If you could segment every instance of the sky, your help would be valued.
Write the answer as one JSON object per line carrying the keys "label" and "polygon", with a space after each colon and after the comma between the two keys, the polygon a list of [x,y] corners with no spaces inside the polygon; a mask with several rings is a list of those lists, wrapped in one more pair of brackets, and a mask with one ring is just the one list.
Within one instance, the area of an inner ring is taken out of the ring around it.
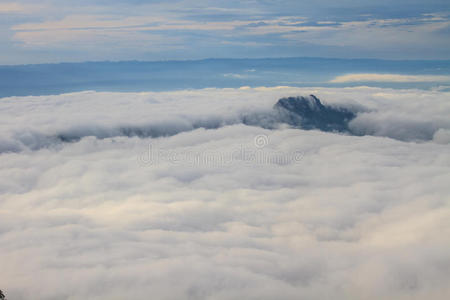
{"label": "sky", "polygon": [[305,1],[259,0],[223,1],[207,0],[161,1],[51,0],[35,1],[27,0],[15,1],[1,0],[0,5],[0,64],[29,64],[51,62],[67,62],[117,60],[181,60],[211,58],[305,57],[371,58],[392,59],[450,59],[450,2],[446,0],[409,0],[387,1],[351,0],[335,1],[327,0]]}

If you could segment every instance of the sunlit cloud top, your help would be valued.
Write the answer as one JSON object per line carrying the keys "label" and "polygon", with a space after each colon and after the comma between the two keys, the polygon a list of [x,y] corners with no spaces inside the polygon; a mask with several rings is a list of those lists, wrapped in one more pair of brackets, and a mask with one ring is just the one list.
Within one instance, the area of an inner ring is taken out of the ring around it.
{"label": "sunlit cloud top", "polygon": [[450,3],[442,0],[382,1],[305,1],[219,1],[206,0],[192,1],[106,1],[102,0],[88,1],[55,1],[49,0],[38,3],[24,0],[0,2],[0,33],[2,41],[0,48],[0,64],[8,64],[70,61],[103,60],[124,60],[197,59],[213,57],[264,57],[315,56],[351,58],[358,57],[371,57],[389,59],[450,59]]}
{"label": "sunlit cloud top", "polygon": [[348,74],[339,76],[338,76],[329,82],[334,83],[360,82],[450,82],[450,76],[423,75],[411,75],[389,74]]}

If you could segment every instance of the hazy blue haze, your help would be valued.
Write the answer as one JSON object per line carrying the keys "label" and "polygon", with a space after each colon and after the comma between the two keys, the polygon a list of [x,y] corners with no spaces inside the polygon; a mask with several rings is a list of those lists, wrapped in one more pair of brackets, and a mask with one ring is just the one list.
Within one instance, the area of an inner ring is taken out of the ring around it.
{"label": "hazy blue haze", "polygon": [[177,61],[143,62],[134,61],[122,62],[95,62],[29,65],[13,66],[0,66],[0,97],[14,96],[56,94],[86,90],[109,91],[156,91],[180,89],[216,87],[267,86],[334,86],[338,87],[363,85],[400,88],[429,88],[442,85],[436,82],[354,82],[330,83],[332,79],[339,75],[355,73],[382,73],[420,75],[450,75],[450,61],[399,61],[356,59],[352,60],[340,59],[308,58],[284,58],[282,59],[213,59],[194,61]]}

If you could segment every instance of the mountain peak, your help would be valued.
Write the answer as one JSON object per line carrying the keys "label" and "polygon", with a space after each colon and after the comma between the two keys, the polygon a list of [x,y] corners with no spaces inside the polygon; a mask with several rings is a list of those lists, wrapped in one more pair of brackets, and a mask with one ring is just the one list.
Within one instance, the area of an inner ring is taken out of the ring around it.
{"label": "mountain peak", "polygon": [[356,114],[345,108],[327,106],[322,104],[320,100],[313,94],[306,96],[290,97],[279,99],[274,108],[278,113],[282,121],[294,127],[305,129],[318,129],[324,131],[333,131],[348,132],[348,122],[355,118]]}

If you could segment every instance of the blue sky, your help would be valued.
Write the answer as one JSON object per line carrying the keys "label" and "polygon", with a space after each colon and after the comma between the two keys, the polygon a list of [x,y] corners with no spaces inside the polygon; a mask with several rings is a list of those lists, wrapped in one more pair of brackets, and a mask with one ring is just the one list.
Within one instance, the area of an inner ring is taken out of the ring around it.
{"label": "blue sky", "polygon": [[78,61],[196,59],[215,57],[274,57],[305,56],[351,58],[412,59],[450,59],[450,0],[406,0],[388,1],[350,0],[332,1],[328,0],[302,1],[265,0],[217,1],[210,0],[160,1],[73,0],[13,1],[0,1],[0,64],[21,64],[51,62],[74,62]]}

